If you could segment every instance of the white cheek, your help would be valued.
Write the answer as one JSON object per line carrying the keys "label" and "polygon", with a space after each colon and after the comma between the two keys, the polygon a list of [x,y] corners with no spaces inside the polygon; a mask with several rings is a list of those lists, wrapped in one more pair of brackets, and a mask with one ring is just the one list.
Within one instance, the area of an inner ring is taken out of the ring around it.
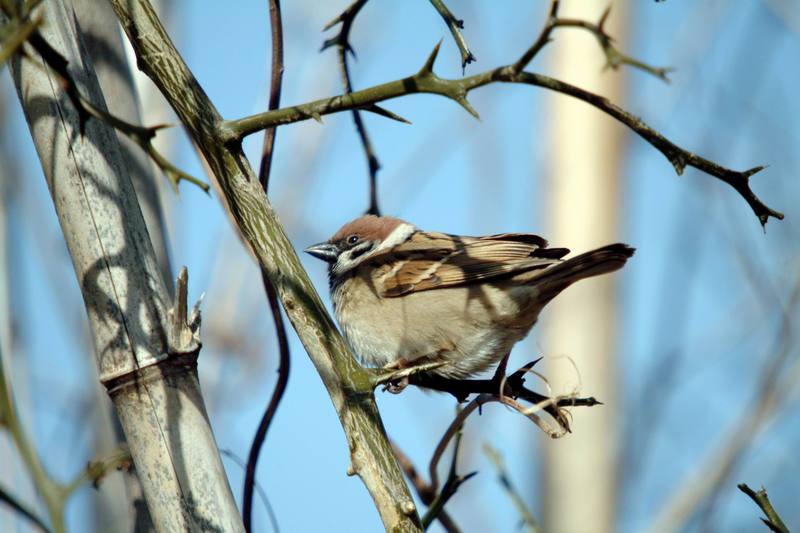
{"label": "white cheek", "polygon": [[380,246],[378,246],[372,254],[376,254],[391,249],[407,240],[417,230],[413,225],[406,223],[402,223],[395,228],[387,237]]}

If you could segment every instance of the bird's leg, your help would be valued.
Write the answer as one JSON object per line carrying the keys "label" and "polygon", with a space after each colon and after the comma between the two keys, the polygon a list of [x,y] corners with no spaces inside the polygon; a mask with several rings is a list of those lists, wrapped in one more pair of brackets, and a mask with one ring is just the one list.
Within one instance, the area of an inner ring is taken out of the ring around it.
{"label": "bird's leg", "polygon": [[404,390],[409,384],[410,377],[416,375],[430,371],[442,366],[446,363],[440,360],[436,361],[431,361],[427,358],[417,358],[410,361],[404,358],[401,358],[379,369],[375,370],[376,374],[372,381],[375,386],[383,384],[384,390],[394,394],[398,394]]}

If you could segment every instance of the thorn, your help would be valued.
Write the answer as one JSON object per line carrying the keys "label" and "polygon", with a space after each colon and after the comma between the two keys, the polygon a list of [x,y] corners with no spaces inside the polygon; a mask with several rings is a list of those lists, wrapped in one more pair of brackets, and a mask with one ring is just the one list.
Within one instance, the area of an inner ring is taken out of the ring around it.
{"label": "thorn", "polygon": [[477,111],[473,108],[466,98],[462,96],[455,99],[462,107],[474,117],[480,121],[480,116]]}
{"label": "thorn", "polygon": [[768,168],[769,165],[760,165],[762,166],[757,166],[745,171],[742,173],[744,178],[748,179],[753,175],[767,168]]}
{"label": "thorn", "polygon": [[670,160],[678,176],[682,176],[686,165],[686,162],[683,157],[679,156]]}
{"label": "thorn", "polygon": [[368,106],[363,108],[366,111],[371,112],[384,117],[403,123],[411,125],[412,123],[403,117],[396,114],[386,109],[376,105],[372,104]]}
{"label": "thorn", "polygon": [[325,40],[322,45],[319,51],[320,52],[322,52],[329,48],[335,44],[337,44],[338,39],[338,35],[337,37],[330,38]]}
{"label": "thorn", "polygon": [[180,176],[176,173],[170,170],[166,170],[165,172],[169,182],[172,186],[173,191],[177,197],[180,193],[178,184],[180,180]]}
{"label": "thorn", "polygon": [[417,75],[420,76],[433,75],[433,68],[434,64],[439,52],[440,47],[442,43],[442,39],[436,44],[436,45],[423,66],[420,70]]}
{"label": "thorn", "polygon": [[460,477],[459,481],[462,483],[468,480],[478,474],[478,471],[474,471]]}
{"label": "thorn", "polygon": [[598,23],[598,27],[600,31],[603,35],[605,35],[605,31],[604,26],[607,19],[610,13],[611,9],[611,4],[609,4],[601,16]]}
{"label": "thorn", "polygon": [[463,57],[462,62],[462,76],[465,72],[465,68],[467,64],[474,62],[478,61],[477,60],[473,53],[469,50],[467,50],[467,54]]}
{"label": "thorn", "polygon": [[326,31],[330,29],[337,24],[341,23],[343,21],[343,17],[344,13],[341,13],[333,19],[326,23],[323,28],[322,31]]}
{"label": "thorn", "polygon": [[310,114],[313,119],[320,124],[323,124],[323,121],[321,116],[319,112],[313,111]]}

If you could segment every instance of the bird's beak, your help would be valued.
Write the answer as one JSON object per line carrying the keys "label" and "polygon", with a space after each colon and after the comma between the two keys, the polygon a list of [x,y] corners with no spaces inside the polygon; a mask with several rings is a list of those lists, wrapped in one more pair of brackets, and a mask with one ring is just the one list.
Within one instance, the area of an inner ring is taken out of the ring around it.
{"label": "bird's beak", "polygon": [[326,242],[307,247],[304,251],[317,258],[330,263],[336,262],[338,255],[338,250],[337,245]]}

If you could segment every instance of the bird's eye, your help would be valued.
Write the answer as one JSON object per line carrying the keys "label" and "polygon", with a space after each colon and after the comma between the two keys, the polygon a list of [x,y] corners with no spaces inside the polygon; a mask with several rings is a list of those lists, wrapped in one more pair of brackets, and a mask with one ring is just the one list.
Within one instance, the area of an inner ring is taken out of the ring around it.
{"label": "bird's eye", "polygon": [[359,240],[359,236],[354,234],[355,235],[352,235],[347,238],[347,242],[349,245],[353,245],[357,243]]}

